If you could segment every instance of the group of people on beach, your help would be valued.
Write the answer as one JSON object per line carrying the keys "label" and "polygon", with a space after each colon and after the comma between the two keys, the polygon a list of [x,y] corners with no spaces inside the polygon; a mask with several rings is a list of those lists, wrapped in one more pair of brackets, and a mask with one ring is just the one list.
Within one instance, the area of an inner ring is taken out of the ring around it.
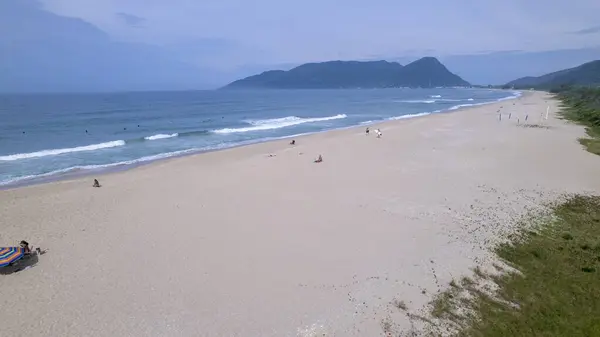
{"label": "group of people on beach", "polygon": [[[374,130],[375,134],[376,132],[377,138],[381,138],[383,134],[379,128],[378,128]],[[323,158],[322,155],[319,155],[314,161],[314,163],[319,163],[323,162]],[[370,129],[368,126],[365,131],[366,135],[369,135],[370,133]],[[295,145],[297,141],[293,140],[289,143],[291,145]]]}
{"label": "group of people on beach", "polygon": [[[373,131],[377,134],[377,138],[381,138],[383,134],[379,128],[378,128]],[[323,162],[323,158],[321,154],[319,154],[319,156],[314,161],[314,163],[319,163]],[[97,179],[94,179],[93,187],[97,188],[102,187]],[[368,126],[365,131],[366,135],[370,135],[370,129]],[[289,144],[292,145],[296,145],[296,142],[294,138],[293,140],[291,140]],[[268,155],[271,157],[274,155]]]}
{"label": "group of people on beach", "polygon": [[[323,158],[322,155],[319,155],[314,161],[314,163],[319,163],[323,162]],[[297,141],[293,140],[288,144],[292,145],[295,145]]]}
{"label": "group of people on beach", "polygon": [[[377,138],[381,138],[382,134],[383,133],[379,130],[381,129],[375,129],[374,133],[375,132],[377,134]],[[365,131],[365,134],[368,135],[370,134],[370,129],[368,126]]]}

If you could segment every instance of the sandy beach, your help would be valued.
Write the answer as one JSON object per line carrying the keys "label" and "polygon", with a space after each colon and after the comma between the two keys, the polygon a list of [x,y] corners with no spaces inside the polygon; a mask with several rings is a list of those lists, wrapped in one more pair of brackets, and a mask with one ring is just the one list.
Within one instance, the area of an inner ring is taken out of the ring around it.
{"label": "sandy beach", "polygon": [[[382,319],[393,322],[395,330],[410,330],[412,322],[391,302],[404,301],[410,311],[419,311],[454,278],[471,273],[471,267],[489,265],[489,245],[515,229],[515,219],[566,193],[600,193],[600,158],[585,151],[577,141],[585,129],[557,118],[558,103],[545,93],[529,92],[517,99],[419,118],[392,121],[371,126],[382,130],[383,138],[365,134],[363,127],[333,131],[296,138],[296,146],[282,140],[169,160],[121,172],[0,191],[0,244],[15,245],[22,239],[48,250],[34,267],[8,275],[0,275],[0,336],[382,336]],[[92,188],[93,177],[101,180],[102,188]],[[529,124],[539,124],[544,127],[523,127],[526,114]],[[312,162],[321,153],[323,163]],[[550,109],[549,119],[545,119],[547,105]]]}

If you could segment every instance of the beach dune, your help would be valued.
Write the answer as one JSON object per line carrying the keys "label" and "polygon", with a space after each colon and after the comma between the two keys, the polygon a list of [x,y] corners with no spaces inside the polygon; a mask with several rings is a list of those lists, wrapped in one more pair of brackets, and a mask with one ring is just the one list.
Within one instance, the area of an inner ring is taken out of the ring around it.
{"label": "beach dune", "polygon": [[[584,151],[576,139],[584,135],[583,128],[556,118],[557,102],[544,93],[532,92],[517,99],[447,113],[377,124],[385,136],[366,135],[362,127],[298,137],[294,146],[283,140],[163,161],[122,172],[0,191],[0,238],[3,246],[25,240],[49,250],[33,268],[0,277],[0,336],[376,336],[382,334],[381,320],[393,322],[394,330],[411,329],[411,321],[391,302],[403,300],[410,311],[422,309],[438,291],[477,265],[489,263],[488,246],[515,228],[515,219],[566,193],[597,193],[600,189],[600,158]],[[525,115],[529,115],[528,123],[544,127],[522,127]],[[92,188],[93,177],[101,180],[102,188]],[[323,155],[323,163],[312,163],[319,154]],[[548,105],[552,108],[547,121],[544,117]],[[499,122],[498,111],[506,115]]]}

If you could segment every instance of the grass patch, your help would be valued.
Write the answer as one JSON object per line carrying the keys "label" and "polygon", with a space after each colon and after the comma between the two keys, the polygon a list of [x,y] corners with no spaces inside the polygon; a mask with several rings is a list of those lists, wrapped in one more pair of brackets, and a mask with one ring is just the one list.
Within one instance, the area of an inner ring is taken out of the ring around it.
{"label": "grass patch", "polygon": [[562,108],[561,113],[564,118],[581,124],[587,126],[586,131],[589,138],[582,138],[578,140],[589,152],[600,155],[600,87],[566,87],[555,90],[557,94],[557,98],[561,100],[562,104]]}
{"label": "grass patch", "polygon": [[600,155],[600,133],[599,128],[587,128],[586,131],[589,137],[591,138],[580,138],[578,141],[585,147],[587,151],[593,153],[597,155]]}
{"label": "grass patch", "polygon": [[535,128],[546,129],[550,129],[550,126],[538,124],[521,124],[518,126],[525,128]]}
{"label": "grass patch", "polygon": [[436,318],[442,318],[446,317],[454,310],[454,306],[451,301],[453,297],[450,291],[446,291],[437,296],[435,300],[433,301],[432,316]]}
{"label": "grass patch", "polygon": [[467,288],[472,287],[475,283],[471,278],[464,276],[461,280],[461,284],[462,286]]}
{"label": "grass patch", "polygon": [[432,316],[436,318],[455,320],[456,304],[474,311],[474,315],[463,315],[457,336],[513,337],[524,336],[564,337],[569,336],[600,336],[600,233],[600,197],[576,196],[553,208],[554,216],[533,235],[524,230],[521,237],[498,247],[496,251],[498,256],[517,269],[519,273],[508,273],[492,278],[498,287],[492,296],[477,290],[470,279],[462,278],[463,291],[469,293],[468,300],[462,295],[460,301],[452,301],[457,295],[455,286],[439,295],[432,304]]}

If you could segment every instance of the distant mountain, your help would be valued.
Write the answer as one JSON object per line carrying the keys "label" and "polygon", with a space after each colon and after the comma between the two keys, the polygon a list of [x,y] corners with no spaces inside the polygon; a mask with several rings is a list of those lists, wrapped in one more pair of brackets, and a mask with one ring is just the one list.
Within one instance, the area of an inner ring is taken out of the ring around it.
{"label": "distant mountain", "polygon": [[576,67],[559,71],[536,77],[524,77],[507,83],[506,86],[522,87],[551,88],[566,85],[600,85],[600,60],[589,62]]}
{"label": "distant mountain", "polygon": [[451,72],[434,57],[424,57],[405,66],[395,62],[379,61],[334,61],[304,64],[287,71],[279,70],[268,71],[233,82],[226,86],[225,89],[250,88],[275,89],[319,89],[408,87],[469,86],[469,83]]}
{"label": "distant mountain", "polygon": [[494,52],[471,55],[456,55],[440,57],[441,61],[455,73],[471,83],[486,85],[490,84],[497,85],[525,76],[539,76],[563,69],[571,68],[590,61],[600,59],[600,47],[590,47],[590,48],[544,51],[531,52],[525,51],[510,51]]}

